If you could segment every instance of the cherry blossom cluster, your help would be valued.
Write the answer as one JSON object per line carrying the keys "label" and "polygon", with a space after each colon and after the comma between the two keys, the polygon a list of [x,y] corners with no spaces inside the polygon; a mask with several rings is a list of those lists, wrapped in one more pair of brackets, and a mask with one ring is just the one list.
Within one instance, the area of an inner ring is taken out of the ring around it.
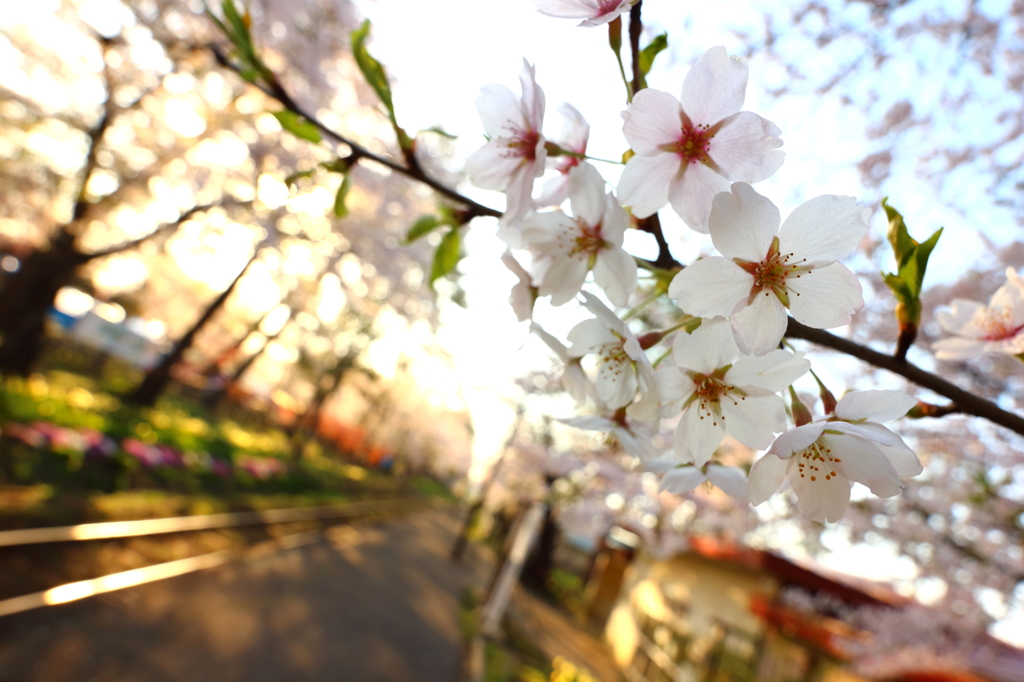
{"label": "cherry blossom cluster", "polygon": [[[788,482],[803,513],[817,521],[838,521],[849,504],[852,483],[860,482],[881,498],[899,494],[905,478],[923,470],[913,450],[881,423],[902,417],[917,401],[900,391],[862,391],[822,402],[826,413],[813,420],[792,387],[812,366],[802,352],[782,348],[789,315],[806,326],[825,329],[845,325],[863,304],[860,281],[839,260],[854,250],[867,233],[870,210],[851,197],[823,195],[798,206],[783,222],[779,209],[750,185],[774,175],[784,161],[780,128],[756,114],[742,110],[748,74],[747,63],[714,46],[696,62],[685,77],[680,97],[650,88],[637,92],[623,115],[623,135],[631,151],[614,192],[586,155],[590,127],[578,110],[567,104],[559,108],[563,124],[560,136],[549,140],[543,133],[545,98],[532,65],[523,61],[520,96],[500,85],[485,86],[476,104],[489,140],[467,160],[466,171],[478,187],[505,191],[508,203],[498,232],[509,248],[502,260],[519,279],[510,299],[515,311],[565,364],[564,385],[581,407],[592,401],[599,414],[565,419],[572,426],[611,433],[622,448],[662,475],[662,489],[683,494],[706,482],[739,499],[759,505]],[[616,309],[626,308],[638,290],[638,261],[623,248],[625,231],[669,205],[694,231],[707,233],[719,255],[704,258],[676,272],[666,292],[679,308],[678,323],[667,329],[634,333],[627,321],[585,288],[589,277]],[[577,300],[592,316],[568,332],[568,347],[531,320],[534,302],[542,296],[558,307]],[[539,1],[542,13],[582,19],[584,27],[606,23],[628,9],[630,2]],[[749,471],[714,459],[726,437],[765,453]],[[1024,289],[1015,289],[1009,309],[1008,325],[1016,324]],[[672,346],[655,368],[646,351],[664,342]],[[978,310],[960,304],[949,317],[960,322]],[[556,173],[534,198],[534,183],[548,168]],[[592,357],[597,371],[587,372],[583,359]],[[674,424],[673,433],[660,433],[663,423]]]}

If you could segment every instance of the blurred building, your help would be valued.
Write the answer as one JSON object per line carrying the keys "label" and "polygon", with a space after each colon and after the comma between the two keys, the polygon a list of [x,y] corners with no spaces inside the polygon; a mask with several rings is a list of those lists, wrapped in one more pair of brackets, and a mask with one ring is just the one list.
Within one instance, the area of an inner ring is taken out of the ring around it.
{"label": "blurred building", "polygon": [[[912,602],[883,585],[838,574],[811,564],[801,564],[770,552],[704,538],[691,538],[688,550],[659,561],[641,553],[633,560],[634,545],[623,528],[604,542],[594,562],[586,592],[591,623],[602,626],[615,658],[628,682],[858,682],[869,679],[853,673],[857,657],[873,635],[843,621],[837,612],[859,607],[903,608]],[[920,670],[904,664],[898,672],[881,678],[895,682],[1024,682],[1024,652],[985,637],[973,643],[962,665],[941,667],[922,661]],[[795,591],[812,597],[802,609],[795,606],[786,597]]]}

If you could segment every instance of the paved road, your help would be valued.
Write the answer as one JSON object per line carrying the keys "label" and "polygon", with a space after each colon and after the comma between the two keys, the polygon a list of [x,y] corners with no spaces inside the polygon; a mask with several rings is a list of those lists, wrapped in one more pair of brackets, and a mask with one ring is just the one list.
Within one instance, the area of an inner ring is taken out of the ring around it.
{"label": "paved road", "polygon": [[457,620],[459,596],[468,585],[482,585],[489,568],[478,558],[468,566],[452,565],[446,557],[459,521],[452,512],[425,511],[380,525],[333,528],[329,541],[61,606],[0,618],[0,679],[21,682],[114,682],[295,682],[308,680],[350,682],[452,682],[457,676],[461,643]]}

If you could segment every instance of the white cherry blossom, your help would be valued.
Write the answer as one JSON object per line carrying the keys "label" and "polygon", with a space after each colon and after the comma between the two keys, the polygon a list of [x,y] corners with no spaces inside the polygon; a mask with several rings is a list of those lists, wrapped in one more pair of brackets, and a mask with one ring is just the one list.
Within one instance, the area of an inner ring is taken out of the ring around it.
{"label": "white cherry blossom", "polygon": [[953,299],[950,310],[938,312],[936,318],[942,329],[958,337],[943,339],[931,345],[938,360],[964,360],[986,353],[998,353],[1016,355],[1024,354],[1024,283],[1012,267],[1006,270],[1008,281],[995,292],[987,306],[977,302],[963,299]]}
{"label": "white cherry blossom", "polygon": [[[542,187],[541,194],[535,201],[536,205],[542,207],[561,205],[568,197],[569,170],[585,162],[580,158],[569,154],[562,155],[548,158],[548,165],[560,174],[546,181]],[[552,140],[560,148],[576,154],[585,155],[589,139],[590,126],[577,109],[568,103],[564,103],[557,109],[562,118],[562,129],[559,137]]]}
{"label": "white cherry blossom", "polygon": [[637,0],[535,0],[535,4],[539,12],[549,16],[561,18],[582,19],[578,27],[594,27],[606,24],[628,11]]}
{"label": "white cherry blossom", "polygon": [[654,433],[646,423],[628,419],[623,414],[621,419],[611,418],[595,415],[587,415],[569,418],[564,418],[556,420],[568,425],[584,430],[612,433],[624,451],[635,458],[645,461],[655,458],[658,452],[653,442]]}
{"label": "white cherry blossom", "polygon": [[731,181],[757,182],[772,176],[784,161],[784,152],[775,149],[782,145],[781,132],[774,124],[750,112],[741,112],[748,75],[747,62],[741,58],[730,58],[722,46],[708,49],[684,78],[681,101],[669,93],[652,89],[640,90],[625,113],[623,132],[635,155],[627,163],[618,186],[618,200],[640,218],[652,215],[668,202],[692,229],[707,233],[712,201],[717,193],[728,191]]}
{"label": "white cherry blossom", "polygon": [[787,326],[787,307],[796,320],[814,328],[830,328],[849,323],[853,313],[864,305],[858,277],[836,260],[851,251],[867,233],[870,209],[858,205],[853,197],[825,195],[814,198],[795,209],[780,227],[780,213],[773,203],[745,183],[735,183],[729,192],[716,195],[710,218],[710,234],[716,249],[726,257],[703,258],[681,271],[670,284],[669,294],[687,314],[702,317],[729,316],[742,351],[759,355],[771,351],[781,341]]}
{"label": "white cherry blossom", "polygon": [[876,495],[885,498],[899,494],[903,486],[900,477],[917,476],[923,469],[915,453],[895,434],[880,423],[904,416],[917,401],[901,391],[873,390],[848,393],[837,403],[833,417],[797,427],[779,436],[765,455],[753,464],[749,479],[749,493],[751,504],[758,505],[775,493],[787,479],[797,496],[798,508],[813,521],[839,521],[849,504],[852,482],[862,483]]}
{"label": "white cherry blossom", "polygon": [[539,296],[551,295],[551,305],[560,306],[573,299],[583,286],[588,272],[593,270],[595,282],[603,289],[611,302],[620,307],[626,305],[637,284],[637,267],[632,257],[622,249],[623,237],[630,220],[611,193],[605,193],[605,183],[599,172],[589,164],[582,164],[569,171],[569,192],[572,217],[559,210],[529,214],[523,221],[521,235],[534,258],[534,275],[539,284]]}
{"label": "white cherry blossom", "polygon": [[534,321],[531,325],[531,332],[537,335],[555,354],[565,367],[561,378],[562,384],[565,389],[576,402],[577,407],[582,407],[586,402],[586,398],[595,393],[593,385],[582,369],[580,357],[573,357],[569,355],[568,348]]}
{"label": "white cherry blossom", "polygon": [[520,79],[523,97],[518,97],[505,86],[494,84],[484,86],[476,105],[489,141],[467,159],[465,169],[474,184],[480,188],[506,191],[507,206],[500,223],[507,226],[517,221],[531,208],[533,183],[544,171],[546,157],[545,140],[541,132],[545,105],[544,93],[536,83],[534,67],[524,60]]}
{"label": "white cherry blossom", "polygon": [[649,462],[645,469],[657,473],[664,473],[659,486],[659,490],[681,495],[693,490],[708,481],[733,498],[743,502],[748,502],[748,481],[745,471],[738,467],[722,465],[714,462],[710,462],[701,467],[690,464],[679,465],[676,460],[666,458]]}
{"label": "white cherry blossom", "polygon": [[726,435],[752,448],[763,449],[770,444],[775,434],[786,428],[785,405],[777,394],[810,369],[810,363],[801,354],[778,349],[762,356],[740,356],[727,320],[720,318],[704,321],[692,334],[678,333],[674,340],[673,351],[674,366],[659,369],[655,374],[655,386],[652,392],[627,410],[628,414],[642,420],[671,417],[682,413],[674,435],[674,451],[679,460],[700,467],[707,463]]}
{"label": "white cherry blossom", "polygon": [[633,401],[638,388],[646,392],[651,386],[653,371],[651,364],[635,336],[621,320],[597,298],[587,292],[582,292],[585,307],[597,317],[577,324],[568,334],[568,339],[572,344],[568,350],[569,357],[582,357],[589,354],[597,355],[599,364],[597,377],[594,383],[598,400],[613,409],[627,405]]}

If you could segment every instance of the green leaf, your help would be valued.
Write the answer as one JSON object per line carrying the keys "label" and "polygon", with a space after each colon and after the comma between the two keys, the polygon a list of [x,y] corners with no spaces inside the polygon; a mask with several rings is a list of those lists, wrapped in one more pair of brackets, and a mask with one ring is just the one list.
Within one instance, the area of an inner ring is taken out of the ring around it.
{"label": "green leaf", "polygon": [[285,180],[286,185],[290,187],[296,184],[301,178],[310,178],[315,172],[316,168],[307,170],[294,172],[286,177]]}
{"label": "green leaf", "polygon": [[434,133],[446,138],[454,140],[457,139],[457,136],[447,132],[442,128],[444,127],[437,125],[439,126],[433,126],[420,132],[427,132]]}
{"label": "green leaf", "polygon": [[430,215],[424,215],[419,218],[409,229],[405,238],[404,243],[409,244],[432,231],[443,224],[436,216]]}
{"label": "green leaf", "polygon": [[335,159],[329,162],[321,162],[319,166],[331,172],[341,173],[344,174],[348,172],[352,165],[352,161],[347,157]]}
{"label": "green leaf", "polygon": [[434,256],[429,282],[431,290],[435,281],[453,271],[460,259],[460,237],[458,228],[452,228],[443,238],[438,246]]}
{"label": "green leaf", "polygon": [[289,110],[284,110],[271,113],[279,121],[283,128],[300,138],[315,143],[319,143],[322,139],[318,128],[313,124],[304,118]]}
{"label": "green leaf", "polygon": [[371,23],[366,19],[360,27],[351,33],[351,39],[353,55],[360,70],[368,83],[374,90],[386,108],[393,126],[398,128],[390,87],[386,73],[382,65],[366,50],[365,43],[370,34]]}
{"label": "green leaf", "polygon": [[[915,275],[917,278],[913,286],[915,296],[919,296],[921,292],[924,276],[930,255],[942,233],[944,228],[941,228],[934,233],[924,242],[917,245],[914,251],[913,258],[908,261],[908,265],[912,261],[914,265]],[[906,277],[907,275],[901,272]]]}
{"label": "green leaf", "polygon": [[346,201],[350,186],[350,175],[346,173],[343,177],[342,182],[337,192],[333,209],[335,216],[339,218],[344,218],[349,212],[346,205]]}
{"label": "green leaf", "polygon": [[639,68],[643,87],[646,87],[646,76],[650,71],[657,55],[668,47],[667,37],[667,33],[662,33],[653,39],[651,43],[641,50],[638,59]]}

